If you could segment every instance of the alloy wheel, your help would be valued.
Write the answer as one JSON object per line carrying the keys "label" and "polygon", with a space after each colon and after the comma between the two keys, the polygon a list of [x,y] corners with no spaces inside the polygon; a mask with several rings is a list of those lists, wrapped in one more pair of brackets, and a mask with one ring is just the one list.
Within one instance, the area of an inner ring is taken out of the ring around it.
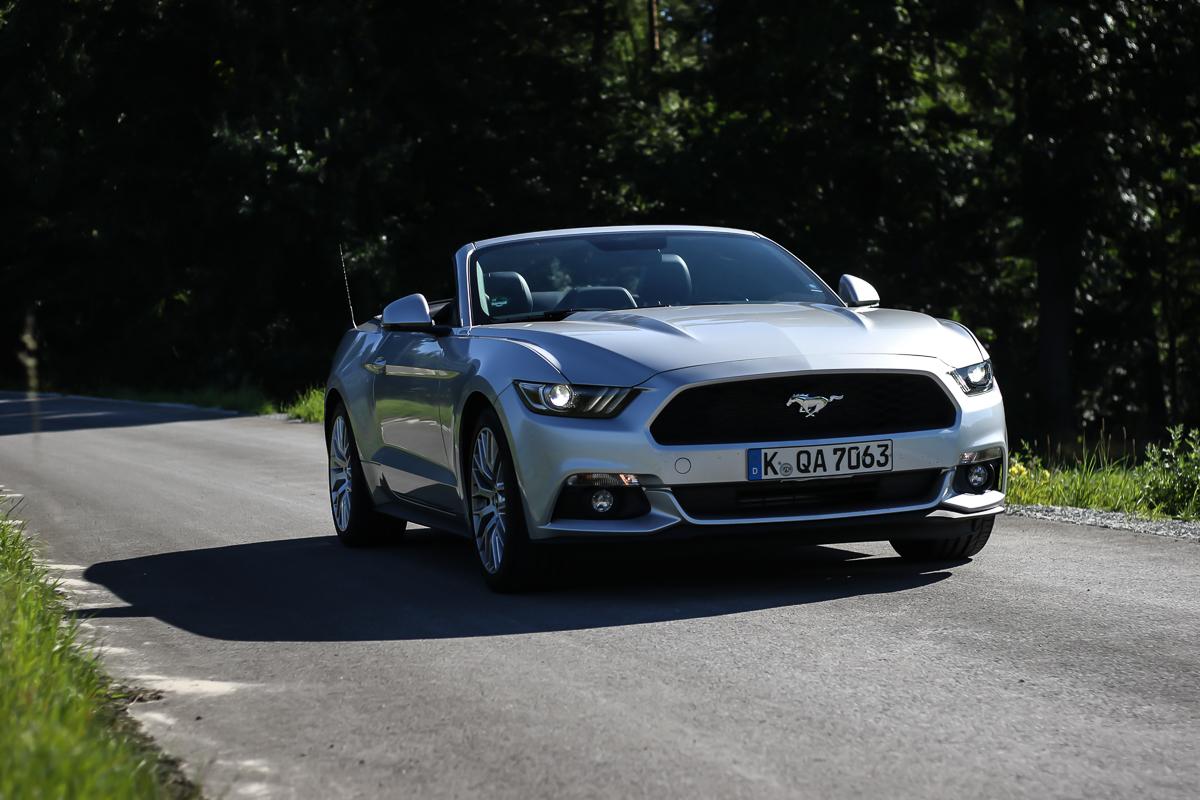
{"label": "alloy wheel", "polygon": [[474,444],[471,462],[471,509],[474,537],[481,561],[488,573],[494,574],[502,567],[507,531],[507,521],[504,467],[496,435],[490,428],[484,427],[479,431]]}
{"label": "alloy wheel", "polygon": [[350,457],[350,441],[346,418],[339,415],[334,420],[329,449],[329,488],[334,521],[339,531],[346,531],[349,525],[351,514],[351,495],[353,484],[353,475]]}

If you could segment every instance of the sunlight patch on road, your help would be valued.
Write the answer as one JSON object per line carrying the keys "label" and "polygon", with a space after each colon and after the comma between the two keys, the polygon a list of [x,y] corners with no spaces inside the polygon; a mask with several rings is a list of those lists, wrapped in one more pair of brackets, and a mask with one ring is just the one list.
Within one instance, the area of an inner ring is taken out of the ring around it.
{"label": "sunlight patch on road", "polygon": [[173,727],[176,723],[176,719],[171,715],[158,711],[144,710],[133,707],[130,711],[139,721],[168,727]]}
{"label": "sunlight patch on road", "polygon": [[114,655],[126,655],[132,652],[130,649],[118,646],[103,644],[90,645],[90,650],[97,655],[103,657]]}
{"label": "sunlight patch on road", "polygon": [[63,577],[59,577],[56,582],[62,587],[70,590],[74,592],[108,592],[105,588],[89,581],[77,578]]}
{"label": "sunlight patch on road", "polygon": [[161,691],[165,693],[173,693],[205,697],[215,697],[229,694],[240,689],[251,687],[253,684],[202,679],[184,678],[178,678],[149,674],[133,676],[132,680],[147,688]]}
{"label": "sunlight patch on road", "polygon": [[237,795],[247,797],[267,797],[271,796],[277,792],[279,787],[263,782],[249,782],[237,785],[234,790]]}
{"label": "sunlight patch on road", "polygon": [[81,565],[62,563],[45,562],[44,566],[49,570],[57,572],[77,572],[81,571],[85,568]]}

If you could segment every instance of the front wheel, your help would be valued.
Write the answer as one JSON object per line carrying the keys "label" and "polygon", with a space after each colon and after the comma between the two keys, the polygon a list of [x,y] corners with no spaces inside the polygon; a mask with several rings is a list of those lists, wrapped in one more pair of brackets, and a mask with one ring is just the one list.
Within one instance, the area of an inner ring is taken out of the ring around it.
{"label": "front wheel", "polygon": [[366,546],[380,543],[404,531],[406,522],[385,517],[375,510],[364,475],[347,412],[344,406],[340,405],[335,409],[328,436],[329,488],[332,515],[338,537],[343,544],[352,547]]}
{"label": "front wheel", "polygon": [[493,590],[501,592],[518,591],[528,587],[537,576],[537,549],[529,539],[513,460],[499,418],[489,409],[480,415],[473,429],[465,466],[468,486],[467,509],[472,528],[473,540],[485,580]]}
{"label": "front wheel", "polygon": [[891,540],[890,544],[897,553],[906,560],[923,562],[959,560],[977,555],[987,543],[993,530],[995,517],[970,522],[965,533],[958,536],[939,538],[922,538]]}

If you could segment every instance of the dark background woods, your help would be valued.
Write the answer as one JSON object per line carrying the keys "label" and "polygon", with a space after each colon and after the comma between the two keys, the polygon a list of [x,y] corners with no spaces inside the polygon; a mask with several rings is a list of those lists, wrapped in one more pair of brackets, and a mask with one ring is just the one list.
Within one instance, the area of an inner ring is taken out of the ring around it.
{"label": "dark background woods", "polygon": [[849,271],[876,283],[886,303],[964,320],[989,344],[1005,391],[1013,438],[1071,437],[1100,423],[1143,439],[1169,423],[1200,419],[1198,285],[1200,278],[1200,1],[1061,2],[928,0],[809,2],[627,0],[403,3],[361,0],[286,4],[270,0],[9,0],[0,2],[0,257],[5,298],[0,330],[3,384],[20,385],[19,336],[30,313],[36,326],[41,381],[51,388],[257,386],[279,397],[323,380],[331,351],[348,321],[336,250],[344,242],[359,317],[410,291],[447,295],[452,250],[469,239],[549,227],[640,222],[720,224],[761,230],[801,256],[829,282]]}

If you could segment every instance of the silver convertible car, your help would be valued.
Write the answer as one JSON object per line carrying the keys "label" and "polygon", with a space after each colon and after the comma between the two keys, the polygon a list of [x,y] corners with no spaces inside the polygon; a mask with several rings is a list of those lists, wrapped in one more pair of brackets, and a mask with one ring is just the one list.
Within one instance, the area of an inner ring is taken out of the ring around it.
{"label": "silver convertible car", "polygon": [[496,590],[518,589],[537,574],[548,540],[654,539],[710,533],[786,532],[809,544],[886,540],[907,560],[955,560],[973,556],[984,546],[1003,507],[1008,449],[1002,400],[986,349],[961,323],[880,307],[877,292],[863,279],[843,275],[836,293],[795,256],[763,236],[738,229],[633,226],[546,231],[465,244],[455,255],[456,297],[431,303],[418,293],[394,301],[377,317],[346,332],[337,350],[328,380],[325,411],[331,505],[338,537],[348,545],[370,544],[401,532],[407,521],[472,537],[485,580]]}

